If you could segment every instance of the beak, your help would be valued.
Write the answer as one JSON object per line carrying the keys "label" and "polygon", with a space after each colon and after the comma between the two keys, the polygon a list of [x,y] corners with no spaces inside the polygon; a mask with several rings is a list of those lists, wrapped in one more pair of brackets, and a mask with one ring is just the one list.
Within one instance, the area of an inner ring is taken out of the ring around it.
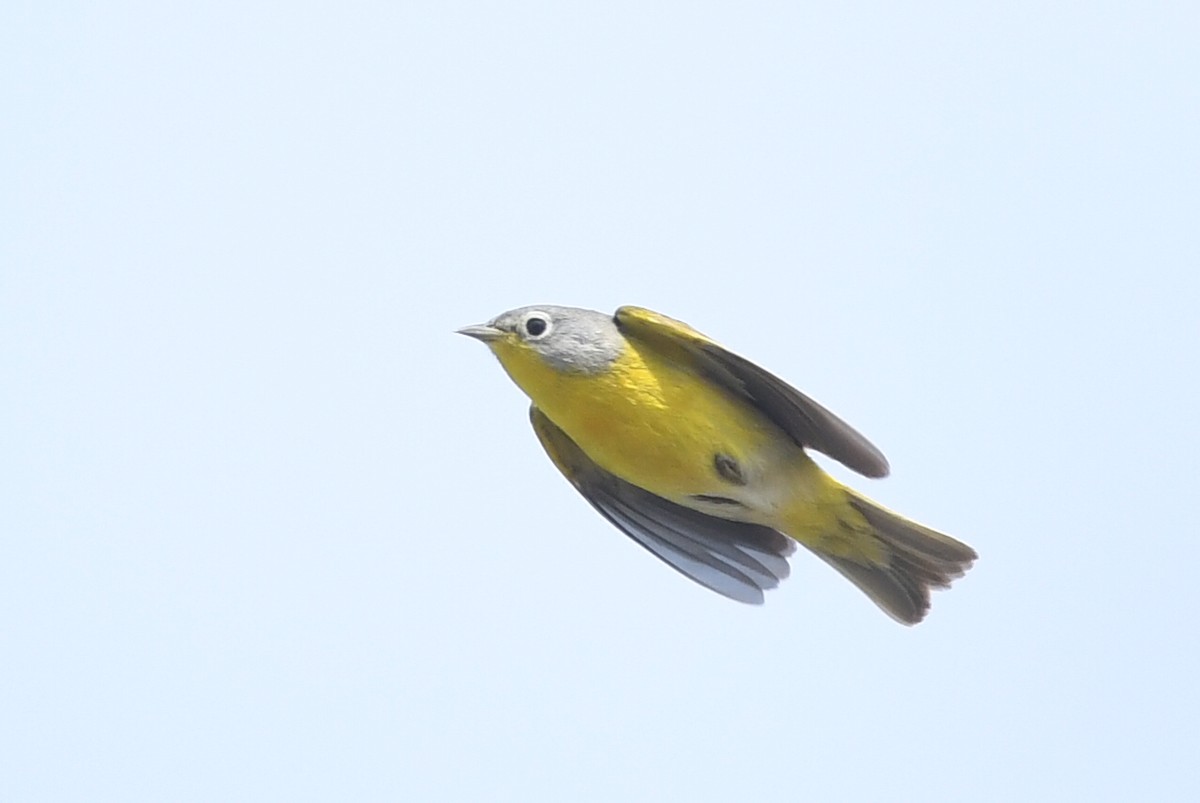
{"label": "beak", "polygon": [[488,325],[473,325],[457,330],[457,333],[488,343],[497,340],[502,337],[504,333],[501,330]]}

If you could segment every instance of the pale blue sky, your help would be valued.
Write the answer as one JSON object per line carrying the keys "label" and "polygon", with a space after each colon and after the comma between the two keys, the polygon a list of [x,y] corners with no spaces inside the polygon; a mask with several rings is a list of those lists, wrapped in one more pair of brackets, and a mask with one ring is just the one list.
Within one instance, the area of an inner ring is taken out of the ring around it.
{"label": "pale blue sky", "polygon": [[[1001,4],[423,3],[338,4],[9,2],[0,14],[0,701],[0,800],[27,801],[1181,800],[1200,797],[1197,476],[1200,339],[1200,16],[1192,3]],[[482,347],[452,332],[514,306],[553,302],[605,309],[636,302],[685,320],[793,382],[860,428],[889,455],[892,478],[852,481],[883,503],[971,542],[982,559],[917,629],[900,628],[821,562],[799,553],[791,577],[761,608],[740,607],[680,578],[600,519],[554,470],[529,430],[524,399]]]}

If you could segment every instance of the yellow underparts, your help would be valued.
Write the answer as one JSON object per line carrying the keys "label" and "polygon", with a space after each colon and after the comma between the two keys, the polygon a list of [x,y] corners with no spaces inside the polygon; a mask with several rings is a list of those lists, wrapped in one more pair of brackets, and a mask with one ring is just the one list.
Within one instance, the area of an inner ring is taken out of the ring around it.
{"label": "yellow underparts", "polygon": [[[594,374],[558,371],[525,345],[501,342],[492,346],[506,371],[531,400],[597,464],[616,476],[666,499],[689,505],[697,495],[722,496],[746,501],[750,509],[748,519],[780,530],[811,547],[843,556],[875,562],[883,557],[864,520],[846,501],[846,490],[824,472],[772,422],[754,407],[677,363],[664,359],[649,349],[629,344],[609,370]],[[716,470],[715,458],[719,453],[733,458],[746,473],[747,485],[732,484]]]}

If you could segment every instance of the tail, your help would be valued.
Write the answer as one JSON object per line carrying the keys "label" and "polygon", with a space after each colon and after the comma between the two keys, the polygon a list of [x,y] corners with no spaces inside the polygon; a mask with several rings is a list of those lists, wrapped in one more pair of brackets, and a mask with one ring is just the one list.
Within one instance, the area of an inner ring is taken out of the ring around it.
{"label": "tail", "polygon": [[[912,625],[922,621],[930,607],[930,589],[946,588],[970,568],[978,555],[971,547],[946,535],[911,521],[878,505],[846,487],[850,507],[859,513],[866,525],[863,534],[876,540],[881,562],[866,563],[826,552],[815,546],[805,545],[861,589],[883,610],[902,624]],[[843,525],[860,531],[861,524],[854,526],[843,520]]]}

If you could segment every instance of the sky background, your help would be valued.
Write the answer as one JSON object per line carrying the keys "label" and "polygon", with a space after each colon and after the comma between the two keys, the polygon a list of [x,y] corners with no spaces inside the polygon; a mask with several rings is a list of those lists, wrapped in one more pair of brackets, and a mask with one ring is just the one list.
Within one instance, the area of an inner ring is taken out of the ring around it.
{"label": "sky background", "polygon": [[[1200,16],[1192,3],[315,3],[91,4],[12,0],[0,14],[0,800],[19,801],[1182,800],[1200,798],[1200,546],[1196,517],[1200,341]],[[796,384],[867,434],[890,458],[894,475],[879,483],[831,470],[886,505],[970,542],[982,558],[916,629],[900,628],[829,568],[805,553],[763,607],[739,606],[682,579],[607,524],[558,475],[528,428],[525,400],[484,348],[452,331],[529,303],[650,307],[682,319]]]}

